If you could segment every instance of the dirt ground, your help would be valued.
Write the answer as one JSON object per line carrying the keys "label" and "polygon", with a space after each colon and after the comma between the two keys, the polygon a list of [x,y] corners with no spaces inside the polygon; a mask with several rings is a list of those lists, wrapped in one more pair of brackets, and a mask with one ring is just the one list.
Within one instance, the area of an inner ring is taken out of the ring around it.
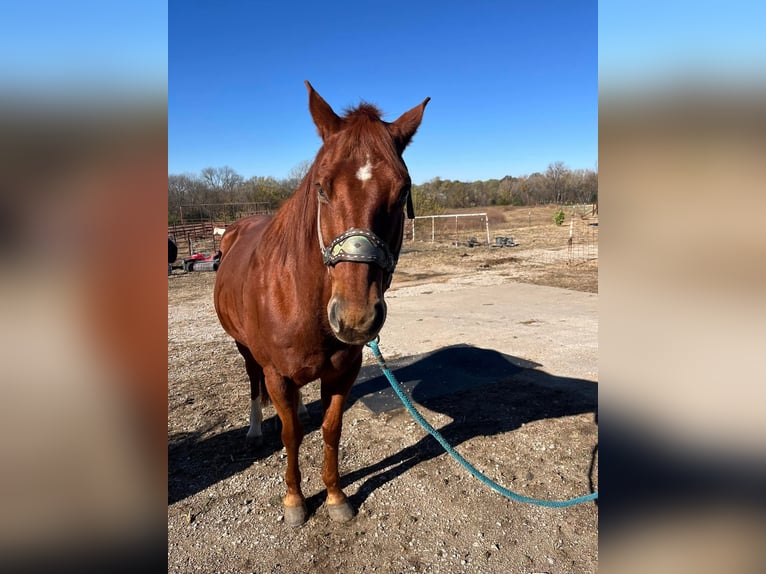
{"label": "dirt ground", "polygon": [[[311,415],[300,457],[310,516],[306,524],[293,530],[282,523],[285,460],[272,407],[264,409],[266,444],[255,452],[245,449],[250,395],[242,359],[217,322],[211,298],[215,274],[175,271],[168,281],[169,437],[168,572],[347,573],[450,572],[591,573],[597,571],[598,508],[594,502],[553,510],[509,501],[466,473],[403,409],[390,402],[370,352],[365,350],[364,368],[348,402],[341,444],[343,487],[359,514],[348,524],[332,523],[322,505],[319,385],[304,387],[304,398]],[[416,242],[405,244],[391,289],[386,296],[390,313],[381,335],[380,348],[426,418],[477,468],[510,490],[529,496],[562,500],[590,493],[598,487],[597,352],[597,244],[589,247],[590,257],[567,257],[566,230],[551,224],[551,208],[520,209],[494,214],[493,235],[512,234],[519,247],[468,247]]]}

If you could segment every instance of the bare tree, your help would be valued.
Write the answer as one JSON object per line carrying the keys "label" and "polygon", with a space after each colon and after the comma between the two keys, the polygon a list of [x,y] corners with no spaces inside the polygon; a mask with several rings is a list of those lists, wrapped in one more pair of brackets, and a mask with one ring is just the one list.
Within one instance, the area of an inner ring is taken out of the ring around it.
{"label": "bare tree", "polygon": [[568,175],[570,170],[567,167],[562,161],[557,161],[550,164],[545,172],[545,176],[548,180],[555,203],[559,204],[563,203],[566,189]]}
{"label": "bare tree", "polygon": [[174,222],[180,219],[180,210],[181,206],[194,205],[204,203],[209,200],[209,192],[204,182],[197,176],[190,174],[170,174],[168,177],[168,213],[169,221]]}
{"label": "bare tree", "polygon": [[308,172],[312,164],[312,160],[307,159],[300,162],[291,168],[288,173],[285,182],[284,182],[289,188],[294,189],[298,187]]}
{"label": "bare tree", "polygon": [[550,189],[548,180],[544,175],[538,172],[535,172],[526,178],[524,188],[530,199],[530,204],[540,204],[552,201],[551,189]]}
{"label": "bare tree", "polygon": [[214,190],[220,190],[228,192],[233,192],[244,181],[243,177],[232,168],[227,166],[216,168],[211,167],[205,168],[201,171],[201,178],[208,188]]}

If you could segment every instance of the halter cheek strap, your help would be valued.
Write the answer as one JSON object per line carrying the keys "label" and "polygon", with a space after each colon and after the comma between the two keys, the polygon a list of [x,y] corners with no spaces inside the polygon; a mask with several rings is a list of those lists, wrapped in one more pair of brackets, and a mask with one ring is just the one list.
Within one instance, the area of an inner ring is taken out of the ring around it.
{"label": "halter cheek strap", "polygon": [[412,195],[412,191],[410,191],[407,196],[406,204],[407,216],[408,219],[415,219],[414,207],[413,202]]}

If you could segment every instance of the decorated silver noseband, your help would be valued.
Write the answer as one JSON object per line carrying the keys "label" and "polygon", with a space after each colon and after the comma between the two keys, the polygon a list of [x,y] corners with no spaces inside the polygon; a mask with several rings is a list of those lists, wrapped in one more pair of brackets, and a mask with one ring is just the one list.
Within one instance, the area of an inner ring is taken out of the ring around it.
{"label": "decorated silver noseband", "polygon": [[397,260],[391,252],[387,244],[371,231],[359,228],[351,228],[332,240],[330,245],[326,247],[322,236],[320,215],[321,211],[321,200],[317,210],[317,225],[319,245],[325,265],[332,266],[342,261],[362,263],[375,263],[391,275],[396,267]]}

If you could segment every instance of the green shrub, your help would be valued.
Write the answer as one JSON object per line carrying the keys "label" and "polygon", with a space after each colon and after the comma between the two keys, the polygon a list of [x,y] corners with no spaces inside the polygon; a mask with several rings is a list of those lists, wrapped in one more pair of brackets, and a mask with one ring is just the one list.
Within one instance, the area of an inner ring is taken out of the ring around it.
{"label": "green shrub", "polygon": [[565,219],[565,214],[563,210],[564,209],[560,209],[554,214],[553,219],[554,223],[558,226],[562,225]]}

